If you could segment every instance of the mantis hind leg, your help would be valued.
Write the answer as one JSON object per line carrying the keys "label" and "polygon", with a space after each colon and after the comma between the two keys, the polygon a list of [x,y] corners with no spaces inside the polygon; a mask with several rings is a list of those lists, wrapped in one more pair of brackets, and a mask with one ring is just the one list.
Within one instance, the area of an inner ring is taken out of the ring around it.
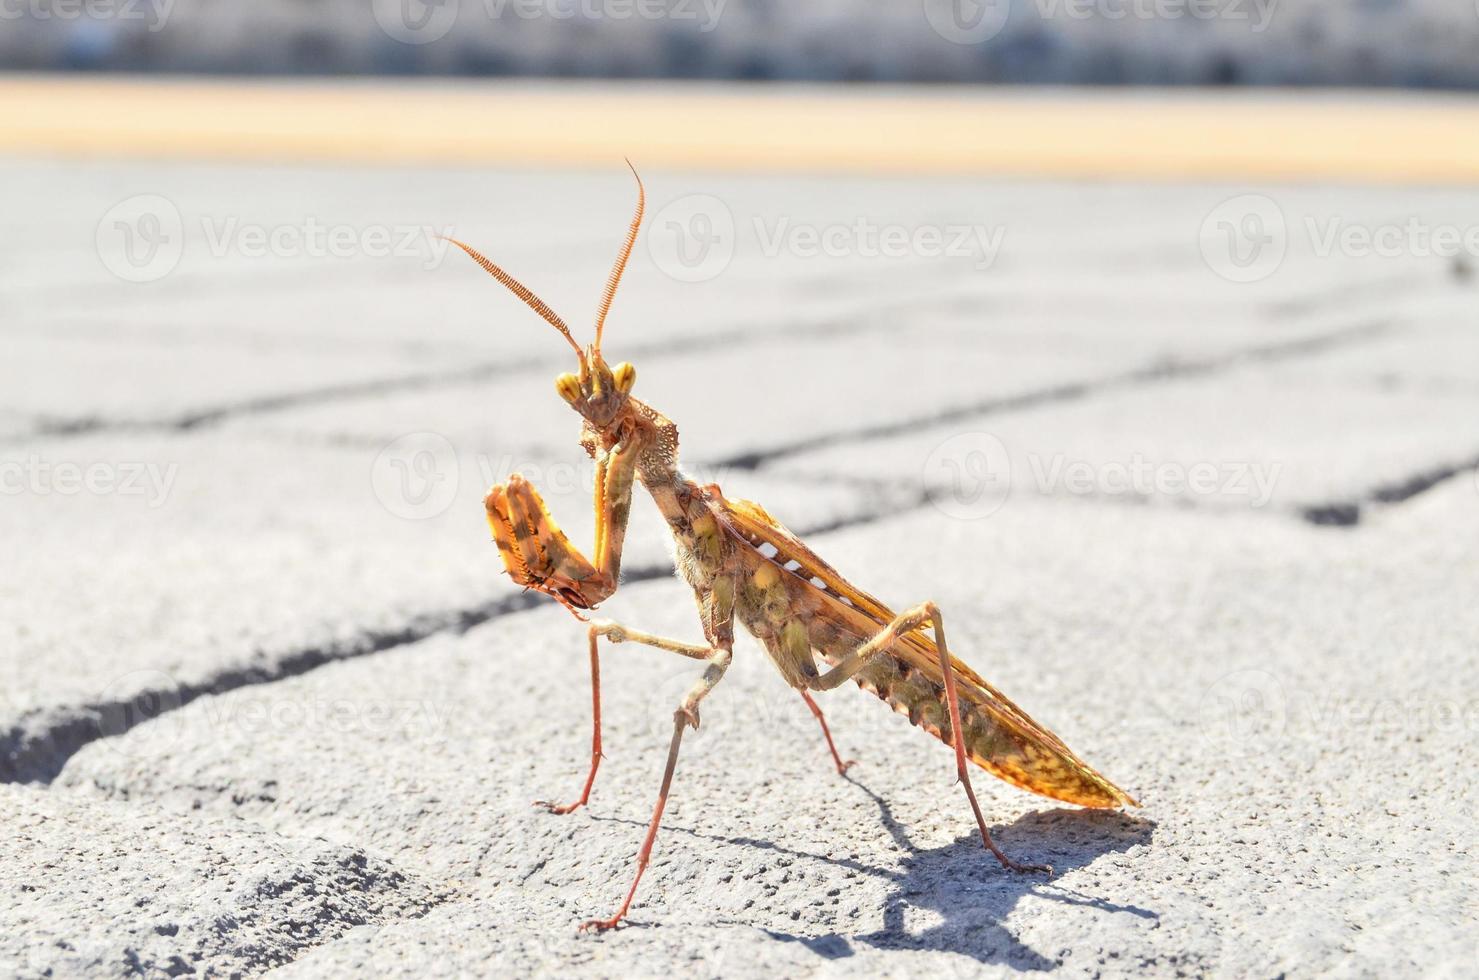
{"label": "mantis hind leg", "polygon": [[945,638],[941,612],[933,602],[927,602],[918,607],[919,611],[927,613],[932,624],[935,642],[938,649],[945,683],[945,690],[951,723],[952,741],[956,756],[958,775],[973,811],[984,844],[1005,868],[1018,872],[1038,872],[1050,875],[1054,872],[1050,865],[1038,864],[1021,864],[1008,857],[991,838],[972,787],[965,752],[957,692],[951,658]]}
{"label": "mantis hind leg", "polygon": [[959,735],[962,730],[957,690],[952,662],[945,636],[942,613],[934,602],[925,602],[900,614],[871,639],[818,678],[814,685],[820,690],[832,689],[851,678],[878,656],[885,655],[899,638],[927,624],[931,626],[943,676],[945,696],[950,721],[951,743],[955,752],[958,776],[973,812],[983,843],[1005,868],[1019,872],[1036,872],[1052,874],[1052,866],[1040,864],[1021,864],[1008,857],[993,840],[986,825],[971,782],[964,741]]}
{"label": "mantis hind leg", "polygon": [[588,629],[589,657],[591,675],[593,731],[590,768],[580,796],[572,803],[560,805],[547,801],[536,801],[534,805],[543,807],[556,814],[568,814],[588,802],[602,758],[600,676],[598,638],[605,636],[610,643],[633,642],[673,652],[694,659],[708,659],[713,649],[705,645],[691,644],[659,637],[626,627],[608,620],[593,622]]}
{"label": "mantis hind leg", "polygon": [[828,725],[822,711],[808,691],[801,689],[800,694],[820,725],[829,750],[839,775],[843,775],[852,766],[856,764],[856,760],[843,760],[837,750]]}

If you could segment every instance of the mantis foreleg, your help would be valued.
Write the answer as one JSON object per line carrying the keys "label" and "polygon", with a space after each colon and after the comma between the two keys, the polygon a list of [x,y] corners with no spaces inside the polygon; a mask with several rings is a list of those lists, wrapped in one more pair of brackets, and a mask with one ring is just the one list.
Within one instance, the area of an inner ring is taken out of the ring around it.
{"label": "mantis foreleg", "polygon": [[519,585],[549,594],[572,609],[590,609],[613,594],[618,587],[622,547],[629,515],[633,480],[638,453],[636,446],[619,445],[599,459],[596,476],[594,561],[588,559],[568,541],[534,487],[518,473],[510,476],[507,483],[493,486],[484,500],[488,521],[508,572]]}

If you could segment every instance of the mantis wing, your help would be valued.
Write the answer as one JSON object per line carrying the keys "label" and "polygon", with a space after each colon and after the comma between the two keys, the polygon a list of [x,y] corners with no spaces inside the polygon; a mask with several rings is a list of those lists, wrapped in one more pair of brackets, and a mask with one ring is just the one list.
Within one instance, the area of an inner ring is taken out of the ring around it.
{"label": "mantis wing", "polygon": [[[1053,732],[1041,725],[960,659],[950,658],[960,698],[967,755],[973,762],[1004,781],[1041,795],[1087,807],[1139,806],[1135,800],[1075,755]],[[746,500],[725,500],[725,516],[732,531],[756,548],[774,547],[774,560],[801,583],[791,582],[791,587],[811,590],[809,596],[840,629],[864,641],[879,632],[895,618],[895,613],[875,598],[850,583],[760,505]],[[952,745],[938,646],[922,631],[916,630],[904,636],[855,677],[858,684],[946,744]]]}

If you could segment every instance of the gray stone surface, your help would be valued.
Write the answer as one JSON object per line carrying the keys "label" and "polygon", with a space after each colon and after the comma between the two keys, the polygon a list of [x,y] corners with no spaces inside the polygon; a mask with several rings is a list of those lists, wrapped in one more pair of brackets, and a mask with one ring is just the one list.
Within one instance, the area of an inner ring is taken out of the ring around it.
{"label": "gray stone surface", "polygon": [[[1295,233],[1280,267],[1253,284],[1219,279],[1196,244],[1204,217],[1238,192],[1270,195],[1296,229],[1305,214],[1369,224],[1479,217],[1479,198],[1465,191],[1065,185],[648,176],[655,214],[688,192],[716,195],[737,219],[733,260],[708,282],[680,282],[641,249],[610,323],[609,349],[638,362],[640,392],[679,421],[692,470],[800,528],[840,570],[896,607],[931,597],[943,605],[958,652],[1147,805],[1131,814],[1078,812],[979,778],[978,791],[1005,848],[1059,868],[1052,880],[1004,876],[980,850],[946,750],[850,687],[823,700],[842,749],[861,764],[837,778],[808,712],[747,639],[686,743],[668,819],[628,929],[580,938],[573,926],[619,902],[656,788],[673,705],[693,678],[692,664],[638,647],[606,654],[606,759],[590,808],[562,819],[528,804],[576,793],[587,762],[589,699],[581,630],[561,608],[520,596],[502,576],[479,511],[484,484],[516,468],[531,476],[577,542],[590,538],[589,471],[549,381],[569,360],[555,336],[465,262],[212,253],[196,225],[176,270],[149,284],[116,281],[94,251],[98,222],[130,193],[165,194],[191,219],[369,225],[456,220],[584,329],[631,191],[616,177],[6,162],[6,185],[50,188],[11,209],[30,240],[5,242],[5,353],[0,390],[0,641],[0,972],[17,974],[576,975],[1213,975],[1461,976],[1475,956],[1472,840],[1479,515],[1475,289],[1438,256],[1319,255]],[[911,227],[999,221],[1007,236],[988,270],[959,257],[766,254],[751,219],[854,228],[859,218]],[[634,509],[625,585],[601,613],[661,634],[697,637],[690,599],[667,573],[659,523],[647,502]],[[1164,480],[1209,467],[1279,467],[1259,505],[1225,484],[1117,492],[1114,468],[1139,459]],[[1087,475],[1084,491],[1035,478],[1055,462]]]}
{"label": "gray stone surface", "polygon": [[[503,584],[480,512],[485,485],[515,469],[538,477],[568,532],[584,542],[591,537],[590,467],[547,457],[466,452],[446,456],[439,465],[449,496],[429,498],[426,508],[402,508],[395,473],[374,463],[384,444],[300,445],[234,429],[228,439],[217,433],[86,435],[48,445],[43,457],[49,467],[109,465],[126,474],[143,465],[136,493],[22,493],[0,510],[4,539],[27,559],[8,564],[0,579],[0,621],[7,623],[7,700],[0,702],[0,732],[14,731],[3,743],[0,770],[27,778],[47,777],[69,751],[99,728],[116,733],[160,708],[174,707],[202,693],[278,677],[448,629],[460,629],[527,602]],[[796,500],[789,511],[800,526],[827,526],[872,512],[868,492],[850,486],[820,487],[755,472],[733,485],[764,499]],[[671,564],[661,537],[634,534],[626,565],[628,577],[669,573]],[[0,464],[27,465],[30,450],[0,450]],[[88,552],[81,566],[77,550],[55,546],[60,527]],[[634,508],[644,521],[660,520],[650,502]],[[432,559],[427,541],[440,542]]]}
{"label": "gray stone surface", "polygon": [[103,803],[27,787],[0,787],[6,817],[0,847],[6,874],[7,900],[0,907],[0,927],[9,939],[0,950],[0,969],[10,976],[255,974],[281,964],[325,938],[347,935],[354,928],[422,915],[446,896],[359,849],[307,838],[291,840],[238,819],[210,820],[122,803]]}
{"label": "gray stone surface", "polygon": [[[1435,466],[1470,467],[1479,457],[1479,422],[1471,386],[1424,379],[1411,384],[1343,383],[1329,368],[1312,372],[1292,363],[1231,368],[1223,377],[1178,380],[1151,387],[1140,386],[1061,406],[979,416],[970,427],[1000,442],[1011,494],[1059,495],[1209,506],[1302,510],[1366,498]],[[819,476],[843,473],[878,480],[925,477],[947,494],[958,471],[930,465],[930,458],[965,438],[962,421],[911,428],[907,433],[825,448],[776,463],[775,469]],[[1479,360],[1479,342],[1465,337],[1468,356]],[[1390,360],[1383,368],[1401,378],[1401,361]],[[1351,442],[1360,442],[1362,452],[1351,453]]]}

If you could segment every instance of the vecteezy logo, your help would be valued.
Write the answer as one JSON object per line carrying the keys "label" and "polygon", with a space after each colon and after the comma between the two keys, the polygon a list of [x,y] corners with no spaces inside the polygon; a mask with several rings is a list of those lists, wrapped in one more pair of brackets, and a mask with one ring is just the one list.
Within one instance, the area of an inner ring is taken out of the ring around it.
{"label": "vecteezy logo", "polygon": [[1006,26],[1010,14],[1011,0],[923,0],[924,16],[934,31],[945,40],[962,45],[980,44],[998,35]]}
{"label": "vecteezy logo", "polygon": [[999,510],[1009,497],[1012,483],[1010,454],[1001,439],[987,432],[969,432],[953,436],[936,447],[927,458],[923,471],[923,480],[935,506],[951,517],[968,520],[985,518]]}
{"label": "vecteezy logo", "polygon": [[1282,211],[1276,202],[1264,195],[1246,194],[1226,200],[1207,215],[1200,230],[1200,246],[1203,257],[1213,272],[1232,282],[1247,283],[1262,280],[1273,274],[1283,262],[1288,246],[1287,225]]}
{"label": "vecteezy logo", "polygon": [[647,238],[649,254],[660,269],[674,279],[685,282],[702,282],[715,278],[727,268],[735,253],[736,235],[733,214],[724,202],[710,195],[694,194],[678,198],[661,209],[650,221]]}
{"label": "vecteezy logo", "polygon": [[1282,687],[1272,674],[1259,669],[1244,669],[1225,674],[1204,692],[1200,708],[1201,726],[1205,738],[1223,754],[1250,757],[1271,751],[1272,745],[1284,735],[1288,718],[1287,700]]}
{"label": "vecteezy logo", "polygon": [[117,277],[129,282],[142,283],[155,281],[169,274],[178,264],[184,251],[184,228],[181,213],[171,200],[159,195],[143,194],[130,197],[111,207],[96,227],[95,244],[100,259],[105,267]]}
{"label": "vecteezy logo", "polygon": [[405,44],[420,45],[437,41],[449,32],[457,20],[459,0],[373,0],[374,17],[383,32],[392,39]]}
{"label": "vecteezy logo", "polygon": [[418,432],[402,436],[385,447],[377,456],[371,470],[372,489],[379,500],[393,515],[410,520],[430,519],[444,513],[456,497],[459,484],[459,467],[455,448],[446,438],[436,433]]}

